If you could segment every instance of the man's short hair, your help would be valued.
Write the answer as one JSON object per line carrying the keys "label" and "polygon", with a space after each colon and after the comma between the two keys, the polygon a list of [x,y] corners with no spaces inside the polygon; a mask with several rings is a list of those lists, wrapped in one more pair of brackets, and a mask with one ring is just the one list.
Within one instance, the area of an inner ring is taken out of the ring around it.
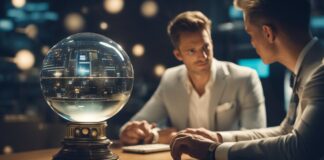
{"label": "man's short hair", "polygon": [[310,4],[309,0],[234,0],[234,5],[244,11],[250,19],[250,23],[258,25],[278,25],[288,32],[291,31],[293,32],[298,31],[309,31],[310,15]]}
{"label": "man's short hair", "polygon": [[167,29],[168,34],[174,47],[178,49],[180,33],[183,32],[193,32],[205,30],[209,33],[211,33],[211,22],[202,12],[198,11],[187,11],[182,13],[181,13],[174,18],[174,19],[169,22]]}

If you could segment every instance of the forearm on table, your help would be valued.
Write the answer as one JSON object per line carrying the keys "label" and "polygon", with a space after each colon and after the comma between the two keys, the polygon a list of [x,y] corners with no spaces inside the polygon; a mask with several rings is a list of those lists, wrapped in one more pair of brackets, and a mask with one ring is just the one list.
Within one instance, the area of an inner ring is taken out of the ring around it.
{"label": "forearm on table", "polygon": [[221,136],[222,142],[234,142],[248,140],[260,139],[262,138],[278,136],[284,134],[282,130],[282,127],[278,126],[274,127],[267,128],[257,129],[242,131],[231,131],[217,132],[218,136]]}

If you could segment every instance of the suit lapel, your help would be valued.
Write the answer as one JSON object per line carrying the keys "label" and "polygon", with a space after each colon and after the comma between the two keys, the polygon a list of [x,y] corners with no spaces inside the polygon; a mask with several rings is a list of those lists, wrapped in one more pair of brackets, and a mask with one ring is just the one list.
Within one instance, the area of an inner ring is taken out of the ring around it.
{"label": "suit lapel", "polygon": [[300,91],[303,91],[305,85],[311,77],[312,71],[315,67],[320,65],[322,62],[322,58],[324,55],[323,48],[324,48],[322,43],[318,40],[306,54],[303,60],[300,68],[297,74],[294,87],[295,87],[295,93],[296,91],[300,99],[302,98],[302,92]]}
{"label": "suit lapel", "polygon": [[178,126],[180,129],[184,129],[188,127],[189,125],[188,126],[189,119],[188,121],[189,107],[189,96],[186,89],[186,83],[187,70],[184,65],[184,67],[180,70],[178,85],[179,84],[177,88],[174,88],[174,92],[172,94],[176,97],[177,101],[176,101],[177,111],[179,113],[178,122]]}
{"label": "suit lapel", "polygon": [[212,87],[211,92],[210,102],[209,109],[210,128],[212,130],[217,130],[217,120],[215,116],[215,109],[216,107],[219,103],[223,95],[224,90],[227,84],[226,79],[228,77],[229,73],[225,65],[225,64],[220,61],[214,60],[213,63],[215,63],[214,67],[216,67],[216,75],[215,82]]}
{"label": "suit lapel", "polygon": [[298,106],[296,111],[298,112],[294,113],[296,117],[297,123],[295,121],[295,124],[298,124],[301,114],[305,108],[306,106],[307,105],[302,105],[303,96],[302,93],[306,84],[311,77],[312,71],[313,70],[322,63],[322,57],[324,57],[323,46],[323,44],[319,41],[317,41],[314,45],[306,54],[302,62],[301,67],[298,72],[296,78],[297,78],[295,83],[294,90],[297,94],[299,99],[297,103],[298,103]]}

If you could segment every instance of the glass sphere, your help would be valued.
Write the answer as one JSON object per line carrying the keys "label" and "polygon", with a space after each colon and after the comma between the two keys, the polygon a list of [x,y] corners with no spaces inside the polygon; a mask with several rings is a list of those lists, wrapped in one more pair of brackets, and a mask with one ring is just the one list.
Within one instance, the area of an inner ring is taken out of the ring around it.
{"label": "glass sphere", "polygon": [[120,111],[127,102],[130,96],[133,85],[134,74],[132,65],[128,56],[121,46],[110,39],[101,35],[93,33],[80,33],[68,37],[62,40],[50,49],[43,61],[40,77],[40,83],[43,94],[50,107],[58,114],[69,121],[78,122],[99,122],[110,118]]}

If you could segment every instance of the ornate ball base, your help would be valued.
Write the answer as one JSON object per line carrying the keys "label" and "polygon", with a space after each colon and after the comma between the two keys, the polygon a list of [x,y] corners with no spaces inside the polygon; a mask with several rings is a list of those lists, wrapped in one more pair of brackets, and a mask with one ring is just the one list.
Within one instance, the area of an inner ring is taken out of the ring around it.
{"label": "ornate ball base", "polygon": [[62,141],[63,147],[55,156],[54,154],[53,160],[119,160],[118,156],[112,153],[109,149],[109,147],[112,143],[106,136],[105,128],[107,127],[107,122],[101,122],[97,123],[69,123],[67,127],[68,127],[63,143]]}

